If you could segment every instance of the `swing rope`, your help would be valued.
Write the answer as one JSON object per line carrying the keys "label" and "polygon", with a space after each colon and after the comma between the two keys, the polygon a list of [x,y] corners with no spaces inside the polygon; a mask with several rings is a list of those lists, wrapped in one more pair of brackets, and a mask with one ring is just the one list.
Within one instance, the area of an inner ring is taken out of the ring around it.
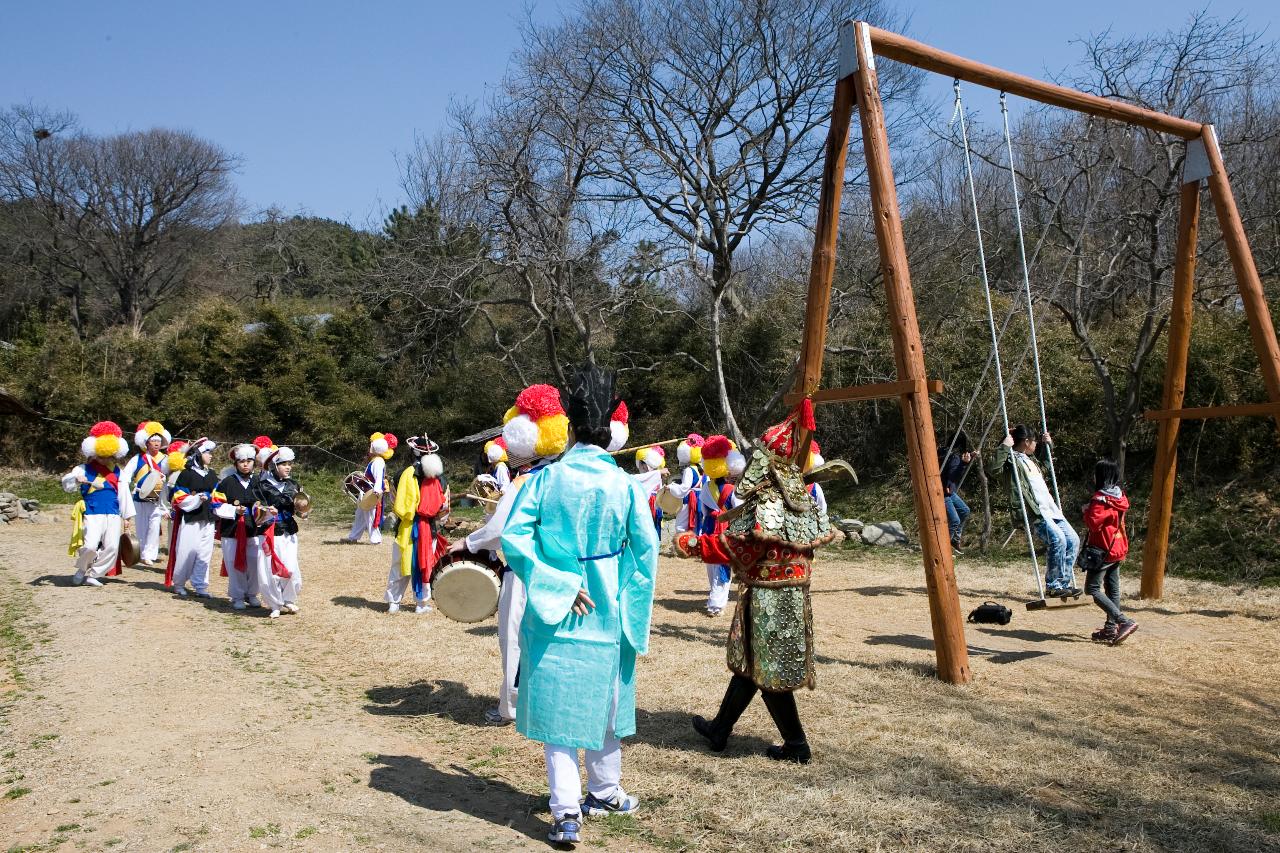
{"label": "swing rope", "polygon": [[[1035,319],[1029,277],[1029,267],[1026,253],[1018,185],[1006,98],[1006,93],[1000,92],[1000,101],[1013,200],[1013,206],[1029,325],[1032,360],[1034,367],[1042,434],[1048,435],[1048,426]],[[1046,442],[1045,449],[1055,500],[1062,507],[1051,445]]]}
{"label": "swing rope", "polygon": [[[959,79],[954,80],[955,104],[951,123],[958,122],[961,131],[965,166],[969,186],[981,275],[985,300],[999,398],[1000,412],[1007,436],[1010,430],[1002,368],[999,353],[999,343],[990,286],[970,145]],[[1010,451],[1014,482],[1026,534],[1037,591],[1041,600],[1045,599],[1044,581],[1040,571],[1026,505],[1023,499],[1020,467]]]}

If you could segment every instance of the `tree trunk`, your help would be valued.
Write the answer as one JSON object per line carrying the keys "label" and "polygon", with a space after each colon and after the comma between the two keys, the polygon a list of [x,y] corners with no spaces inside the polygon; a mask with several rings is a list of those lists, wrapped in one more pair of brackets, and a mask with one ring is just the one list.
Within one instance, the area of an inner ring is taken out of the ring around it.
{"label": "tree trunk", "polygon": [[713,302],[712,318],[713,354],[719,402],[726,425],[726,429],[740,447],[746,447],[746,442],[742,432],[736,420],[728,394],[724,371],[721,341],[721,305],[724,292],[723,288],[717,288]]}

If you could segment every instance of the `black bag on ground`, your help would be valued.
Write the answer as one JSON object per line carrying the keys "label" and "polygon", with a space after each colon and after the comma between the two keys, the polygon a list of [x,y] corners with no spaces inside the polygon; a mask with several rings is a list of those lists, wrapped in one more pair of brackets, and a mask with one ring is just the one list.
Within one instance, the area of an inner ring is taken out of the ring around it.
{"label": "black bag on ground", "polygon": [[972,611],[968,616],[968,622],[1007,625],[1011,621],[1013,613],[1011,609],[995,602],[987,601]]}

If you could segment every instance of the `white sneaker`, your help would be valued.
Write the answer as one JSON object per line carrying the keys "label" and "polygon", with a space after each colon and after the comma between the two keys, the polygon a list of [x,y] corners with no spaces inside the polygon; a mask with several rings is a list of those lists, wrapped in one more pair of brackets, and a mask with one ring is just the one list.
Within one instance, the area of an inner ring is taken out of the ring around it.
{"label": "white sneaker", "polygon": [[84,584],[96,587],[101,587],[105,585],[102,582],[96,578],[92,577],[86,577],[82,580]]}
{"label": "white sneaker", "polygon": [[283,608],[284,611],[290,614],[297,614],[300,609],[296,603],[291,602],[285,604]]}
{"label": "white sneaker", "polygon": [[432,612],[435,609],[428,603],[420,603],[415,606],[415,613],[420,614]]}
{"label": "white sneaker", "polygon": [[400,603],[389,603],[387,611],[389,613],[395,613],[399,612],[400,608]]}
{"label": "white sneaker", "polygon": [[231,606],[235,610],[241,611],[247,609],[247,604],[243,601],[233,601]]}
{"label": "white sneaker", "polygon": [[278,619],[281,615],[281,611],[272,609],[269,614],[269,618],[274,619]]}

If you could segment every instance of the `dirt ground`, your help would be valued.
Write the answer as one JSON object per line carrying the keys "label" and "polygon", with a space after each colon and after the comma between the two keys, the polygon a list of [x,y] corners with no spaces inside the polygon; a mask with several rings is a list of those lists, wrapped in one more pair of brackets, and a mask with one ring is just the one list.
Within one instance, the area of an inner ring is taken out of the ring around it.
{"label": "dirt ground", "polygon": [[[1280,594],[1170,581],[1164,602],[1128,602],[1142,627],[1128,644],[1113,649],[1088,642],[1101,614],[1092,606],[1035,614],[1019,607],[1025,572],[963,560],[958,565],[965,611],[992,597],[1016,607],[1010,626],[967,626],[975,681],[962,689],[936,682],[919,557],[906,552],[850,551],[822,559],[814,583],[819,687],[798,697],[816,759],[806,767],[778,766],[761,755],[776,734],[762,704],[752,704],[724,756],[710,756],[687,724],[690,713],[714,713],[726,682],[724,642],[729,620],[701,615],[706,573],[700,565],[663,558],[654,616],[652,650],[639,666],[638,735],[624,745],[624,785],[644,802],[639,816],[587,823],[585,847],[613,850],[1280,850]],[[493,622],[465,626],[436,615],[385,614],[381,599],[390,546],[340,546],[338,527],[304,531],[302,614],[277,620],[166,594],[160,572],[135,568],[102,589],[70,586],[65,524],[0,528],[0,697],[0,850],[541,849],[548,819],[541,749],[509,728],[483,727],[480,715],[494,703],[500,667]],[[1124,592],[1137,591],[1132,570]]]}

